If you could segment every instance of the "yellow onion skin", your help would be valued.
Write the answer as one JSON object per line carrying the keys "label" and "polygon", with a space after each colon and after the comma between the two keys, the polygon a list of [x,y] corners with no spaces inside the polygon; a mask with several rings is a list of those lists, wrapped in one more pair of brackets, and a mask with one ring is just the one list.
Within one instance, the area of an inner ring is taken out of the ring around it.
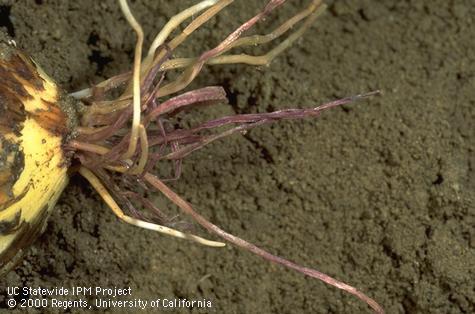
{"label": "yellow onion skin", "polygon": [[69,157],[63,150],[64,143],[71,137],[76,117],[73,104],[50,78],[25,54],[16,48],[15,43],[5,35],[0,34],[0,274],[4,274],[14,267],[24,252],[44,229],[46,222],[60,195],[68,182]]}

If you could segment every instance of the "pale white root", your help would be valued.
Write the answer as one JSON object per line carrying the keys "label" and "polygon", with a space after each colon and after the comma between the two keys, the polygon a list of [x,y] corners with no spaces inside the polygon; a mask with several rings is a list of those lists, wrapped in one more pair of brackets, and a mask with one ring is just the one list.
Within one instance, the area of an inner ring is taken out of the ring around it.
{"label": "pale white root", "polygon": [[226,245],[224,243],[205,239],[195,235],[182,232],[168,227],[153,223],[148,222],[126,215],[115,201],[107,189],[101,182],[99,178],[90,170],[82,166],[81,165],[78,172],[89,182],[102,198],[106,204],[110,207],[114,214],[120,219],[128,223],[138,227],[155,231],[160,233],[179,238],[191,240],[200,244],[213,247],[222,247]]}

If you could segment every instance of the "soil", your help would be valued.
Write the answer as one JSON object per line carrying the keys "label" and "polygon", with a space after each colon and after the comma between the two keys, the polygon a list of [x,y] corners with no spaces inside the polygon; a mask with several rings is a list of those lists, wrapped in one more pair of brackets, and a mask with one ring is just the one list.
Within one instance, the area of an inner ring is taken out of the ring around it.
{"label": "soil", "polygon": [[[475,8],[471,0],[401,1],[342,0],[329,3],[329,9],[300,41],[264,68],[244,65],[209,66],[190,88],[211,85],[224,85],[230,96],[230,103],[197,111],[193,118],[199,120],[231,113],[263,112],[290,107],[310,107],[335,99],[381,88],[383,95],[328,111],[317,119],[282,122],[252,130],[245,135],[235,135],[196,152],[185,160],[182,178],[170,185],[209,219],[230,232],[289,259],[317,269],[357,287],[378,301],[388,313],[475,313],[475,54]],[[212,309],[176,309],[169,311],[183,313],[371,313],[369,308],[353,296],[231,246],[221,249],[209,248],[137,228],[118,221],[84,179],[74,176],[56,207],[43,235],[36,241],[19,267],[2,279],[2,287],[77,287],[132,288],[132,299],[167,299],[211,300]],[[116,1],[0,0],[0,24],[65,90],[74,91],[131,69],[135,36],[125,21]],[[194,35],[174,56],[194,56],[217,43],[242,22],[254,14],[266,1],[238,1]],[[130,1],[135,16],[143,24],[147,45],[169,17],[197,1]],[[305,6],[309,1],[290,1],[254,31],[263,34]],[[82,309],[18,309],[10,313],[83,313]],[[117,313],[132,311],[113,307],[96,312]],[[6,308],[7,291],[2,292],[1,307]],[[273,46],[269,44],[251,52],[262,52]],[[156,201],[165,206],[169,204],[157,194]],[[91,304],[97,296],[84,296]],[[159,312],[150,308],[143,312]]]}

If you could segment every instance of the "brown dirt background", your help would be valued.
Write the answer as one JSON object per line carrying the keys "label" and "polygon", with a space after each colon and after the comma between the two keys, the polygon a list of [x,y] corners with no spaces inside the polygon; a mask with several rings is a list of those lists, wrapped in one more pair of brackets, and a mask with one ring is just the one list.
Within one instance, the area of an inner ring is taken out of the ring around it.
{"label": "brown dirt background", "polygon": [[[231,93],[231,104],[198,111],[196,120],[234,112],[261,112],[288,107],[309,107],[333,99],[381,88],[385,95],[325,113],[318,119],[274,124],[251,131],[245,136],[234,136],[197,152],[185,161],[183,177],[171,186],[212,221],[237,235],[299,263],[316,268],[357,287],[379,301],[389,313],[475,313],[475,153],[475,26],[473,1],[395,1],[345,0],[334,2],[306,36],[267,67],[221,66],[206,69],[193,87],[222,83]],[[118,221],[84,180],[74,176],[58,204],[43,235],[37,240],[20,266],[2,279],[2,286],[71,287],[75,286],[132,287],[134,298],[152,299],[170,297],[213,300],[213,313],[369,313],[369,309],[353,296],[272,264],[232,246],[221,249],[208,248],[135,228]],[[128,69],[132,62],[135,36],[125,22],[115,1],[65,1],[55,0],[17,1],[1,0],[0,23],[13,33],[15,40],[65,89],[73,91]],[[192,43],[177,52],[177,56],[194,55],[216,43],[259,8],[265,1],[239,1],[192,38]],[[131,7],[147,33],[147,44],[168,17],[188,6],[192,1],[134,1]],[[257,29],[262,33],[309,2],[292,0]],[[28,312],[59,313],[64,311],[48,309]],[[3,291],[1,307],[6,308]],[[104,312],[121,313],[112,309]]]}

